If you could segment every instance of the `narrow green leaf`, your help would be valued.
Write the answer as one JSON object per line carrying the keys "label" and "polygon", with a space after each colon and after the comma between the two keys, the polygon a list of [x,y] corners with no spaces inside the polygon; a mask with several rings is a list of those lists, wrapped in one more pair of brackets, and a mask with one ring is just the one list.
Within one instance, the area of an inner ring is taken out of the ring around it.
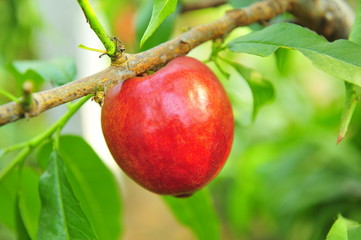
{"label": "narrow green leaf", "polygon": [[41,208],[37,238],[39,240],[44,240],[55,239],[59,240],[82,239],[86,240],[97,239],[94,233],[91,225],[80,206],[78,201],[75,196],[72,188],[67,178],[63,161],[57,152],[53,152],[49,160],[48,168],[40,178],[39,189],[41,200]]}
{"label": "narrow green leaf", "polygon": [[29,234],[25,226],[24,220],[21,215],[19,205],[19,196],[17,199],[17,205],[15,214],[16,218],[16,228],[17,238],[23,240],[30,240],[32,239]]}
{"label": "narrow green leaf", "polygon": [[323,38],[312,31],[294,24],[286,23],[278,23],[270,26],[260,31],[252,33],[234,40],[227,45],[231,51],[238,52],[243,52],[263,56],[268,56],[274,53],[279,47],[294,49],[299,51],[312,61],[315,66],[320,69],[343,80],[347,81],[356,85],[361,86],[361,55],[358,53],[361,52],[361,46],[353,42],[346,40],[339,40],[332,42],[328,42]]}
{"label": "narrow green leaf", "polygon": [[353,115],[355,109],[358,103],[358,99],[361,91],[359,87],[349,83],[345,82],[346,94],[345,100],[345,104],[343,110],[341,120],[339,132],[337,140],[337,143],[340,143],[342,141],[346,134]]}
{"label": "narrow green leaf", "polygon": [[18,171],[11,171],[11,172],[2,179],[1,178],[0,185],[0,219],[0,223],[4,225],[8,229],[12,231],[15,231],[16,225],[16,220],[15,216],[16,208],[16,204],[17,190],[19,186]]}
{"label": "narrow green leaf", "polygon": [[[342,115],[340,126],[339,135],[338,133],[337,143],[340,143],[342,141],[346,134],[353,115],[355,109],[358,103],[358,99],[360,96],[361,91],[359,87],[355,85],[345,82],[346,94],[345,100],[345,104]],[[349,38],[350,40],[359,44],[361,43],[361,1],[359,0],[358,5],[355,22],[354,22],[351,33]]]}
{"label": "narrow green leaf", "polygon": [[36,239],[36,235],[38,227],[38,221],[40,213],[40,200],[38,188],[39,182],[39,175],[33,170],[27,167],[23,167],[21,171],[20,187],[18,194],[18,210],[26,231],[32,239]]}
{"label": "narrow green leaf", "polygon": [[80,205],[89,219],[97,236],[101,239],[119,239],[122,224],[121,219],[121,202],[119,188],[111,171],[105,165],[90,146],[85,142],[83,138],[76,136],[62,136],[60,139],[60,154],[67,166],[69,180],[73,188],[75,195],[79,199]]}
{"label": "narrow green leaf", "polygon": [[278,72],[284,76],[286,76],[290,74],[294,74],[292,72],[292,66],[294,63],[292,57],[292,53],[290,50],[283,48],[279,48],[275,53],[276,64],[277,66]]}
{"label": "narrow green leaf", "polygon": [[153,0],[153,10],[151,19],[147,28],[140,42],[140,47],[144,46],[143,45],[155,31],[158,27],[169,15],[175,11],[177,3],[177,0]]}
{"label": "narrow green leaf", "polygon": [[339,215],[337,219],[333,225],[332,226],[328,234],[327,235],[326,240],[356,240],[361,239],[361,225],[358,223],[354,221],[345,218],[340,215]]}
{"label": "narrow green leaf", "polygon": [[37,163],[42,171],[45,171],[47,167],[50,156],[53,150],[53,142],[51,141],[49,141],[42,144],[42,145],[37,148],[36,156],[37,162]]}
{"label": "narrow green leaf", "polygon": [[74,59],[69,57],[65,57],[63,58],[59,58],[53,59],[49,61],[41,60],[28,60],[16,61],[12,63],[11,68],[16,77],[20,86],[26,80],[33,80],[38,88],[43,82],[47,81],[56,86],[59,86],[65,84],[74,80],[76,75],[76,67]]}
{"label": "narrow green leaf", "polygon": [[[152,48],[170,39],[171,35],[172,35],[177,14],[173,13],[162,22],[156,30],[141,47],[139,50],[142,51]],[[137,12],[136,19],[136,38],[139,45],[140,45],[140,41],[148,25],[151,18],[152,12],[152,1],[145,1],[140,7]]]}
{"label": "narrow green leaf", "polygon": [[247,82],[251,90],[253,98],[253,119],[255,119],[258,112],[261,107],[274,99],[275,93],[273,86],[270,81],[266,80],[262,75],[262,74],[252,69],[237,63],[224,59],[223,59],[233,67]]}
{"label": "narrow green leaf", "polygon": [[197,235],[198,239],[203,240],[216,240],[220,239],[220,222],[216,213],[215,208],[213,204],[211,196],[207,188],[196,193],[192,196],[187,198],[176,198],[171,196],[167,196],[163,197],[163,198],[174,214],[178,221],[188,227]]}

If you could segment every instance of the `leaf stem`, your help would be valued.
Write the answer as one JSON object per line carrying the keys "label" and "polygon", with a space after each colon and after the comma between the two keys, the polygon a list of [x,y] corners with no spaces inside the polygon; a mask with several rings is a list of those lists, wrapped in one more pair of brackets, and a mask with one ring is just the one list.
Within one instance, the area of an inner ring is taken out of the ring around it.
{"label": "leaf stem", "polygon": [[23,148],[21,152],[5,166],[4,169],[1,170],[0,175],[0,181],[4,177],[19,163],[24,159],[26,158],[26,157],[31,151],[32,150],[30,146],[26,146],[28,147]]}
{"label": "leaf stem", "polygon": [[61,130],[68,121],[79,109],[92,95],[88,95],[70,106],[68,111],[55,123],[47,130],[41,134],[28,141],[11,146],[7,148],[2,150],[2,156],[8,152],[23,148],[23,150],[13,159],[9,162],[5,168],[0,171],[0,180],[9,172],[20,162],[38,145],[43,141],[50,137],[56,132],[59,134]]}
{"label": "leaf stem", "polygon": [[2,95],[11,100],[17,103],[19,103],[19,99],[17,98],[9,92],[1,88],[0,89],[0,95]]}
{"label": "leaf stem", "polygon": [[359,87],[350,83],[346,82],[345,81],[346,94],[346,98],[342,114],[341,120],[338,137],[337,140],[337,144],[338,144],[342,141],[346,134],[356,107],[358,103],[358,100],[360,96],[360,92]]}
{"label": "leaf stem", "polygon": [[111,39],[107,34],[105,30],[99,21],[88,0],[77,0],[84,13],[85,16],[89,24],[92,29],[96,34],[103,44],[106,49],[107,53],[108,56],[112,57],[116,55],[116,42]]}
{"label": "leaf stem", "polygon": [[88,47],[83,45],[84,44],[80,44],[79,46],[78,44],[78,47],[83,49],[92,51],[101,53],[106,54],[107,54],[107,51],[106,50],[102,50]]}

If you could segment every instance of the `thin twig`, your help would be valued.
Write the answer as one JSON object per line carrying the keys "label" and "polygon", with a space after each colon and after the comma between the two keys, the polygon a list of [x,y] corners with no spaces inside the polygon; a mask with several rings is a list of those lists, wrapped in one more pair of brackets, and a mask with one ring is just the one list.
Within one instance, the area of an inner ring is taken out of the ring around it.
{"label": "thin twig", "polygon": [[110,57],[113,57],[116,53],[116,42],[111,39],[108,35],[96,16],[88,0],[78,0],[79,5],[82,9],[85,16],[90,26],[96,34],[103,44],[106,49],[107,53]]}

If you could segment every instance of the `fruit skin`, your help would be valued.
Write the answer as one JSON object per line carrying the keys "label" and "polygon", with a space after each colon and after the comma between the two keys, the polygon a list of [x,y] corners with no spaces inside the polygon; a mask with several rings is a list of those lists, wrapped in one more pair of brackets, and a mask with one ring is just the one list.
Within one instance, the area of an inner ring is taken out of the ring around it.
{"label": "fruit skin", "polygon": [[160,70],[152,75],[144,77],[131,78],[107,91],[102,109],[101,120],[103,133],[109,149],[113,157],[122,170],[135,181],[146,189],[159,194],[179,196],[187,196],[200,189],[210,182],[219,172],[223,166],[229,154],[233,139],[234,123],[231,105],[227,96],[221,84],[217,78],[205,64],[193,58],[187,57],[177,57]]}

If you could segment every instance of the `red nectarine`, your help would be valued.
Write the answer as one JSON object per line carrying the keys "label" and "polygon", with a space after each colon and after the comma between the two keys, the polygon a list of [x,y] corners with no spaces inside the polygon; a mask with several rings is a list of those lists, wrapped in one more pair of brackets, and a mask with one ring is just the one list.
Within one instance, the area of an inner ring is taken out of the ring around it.
{"label": "red nectarine", "polygon": [[233,139],[234,123],[231,105],[226,93],[218,79],[205,64],[193,58],[187,57],[177,57],[160,70],[150,76],[131,78],[107,91],[102,109],[102,128],[105,139],[113,157],[123,171],[140,185],[149,190],[159,194],[179,196],[187,196],[209,183],[219,172],[223,166],[229,154]]}

